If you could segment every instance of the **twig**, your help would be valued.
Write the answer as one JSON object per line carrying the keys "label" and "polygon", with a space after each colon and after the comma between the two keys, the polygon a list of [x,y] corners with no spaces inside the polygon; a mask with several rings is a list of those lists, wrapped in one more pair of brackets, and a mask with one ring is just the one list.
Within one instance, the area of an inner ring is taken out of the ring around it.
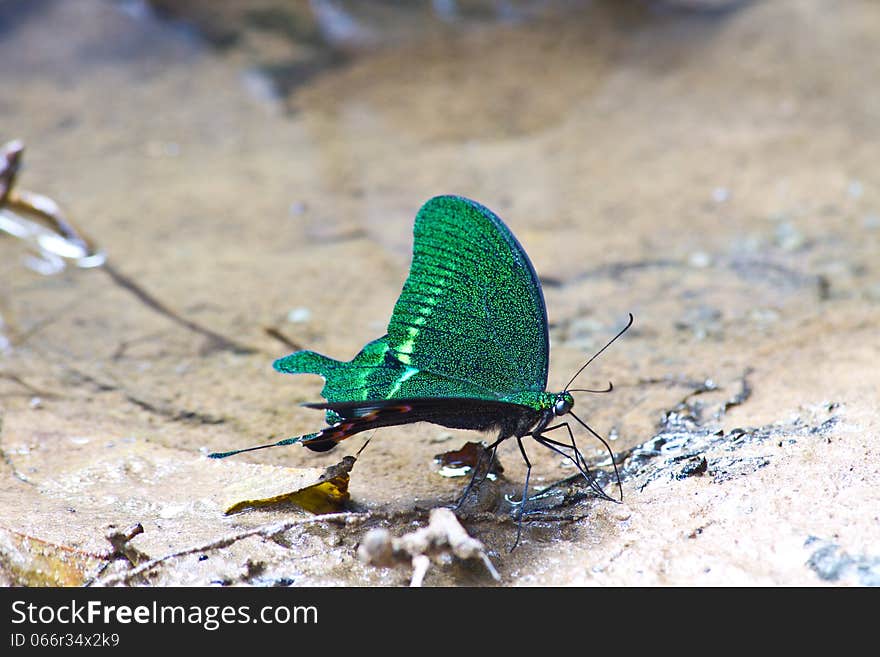
{"label": "twig", "polygon": [[102,268],[110,277],[114,283],[131,293],[149,308],[191,331],[207,337],[210,341],[212,349],[226,350],[241,354],[248,354],[257,353],[256,349],[239,343],[180,315],[172,310],[128,276],[120,271],[108,261],[104,263]]}
{"label": "twig", "polygon": [[368,514],[347,512],[314,516],[254,528],[220,538],[207,543],[183,549],[145,562],[126,572],[95,581],[93,586],[112,586],[129,582],[134,578],[147,572],[167,561],[192,554],[225,548],[241,540],[254,536],[259,536],[270,539],[297,526],[324,522],[345,521],[357,518],[364,518]]}
{"label": "twig", "polygon": [[264,332],[270,337],[275,339],[294,351],[299,351],[303,349],[301,345],[288,337],[277,328],[272,326],[264,327]]}
{"label": "twig", "polygon": [[[146,306],[185,328],[208,338],[211,349],[226,350],[242,354],[257,353],[257,349],[239,343],[180,315],[167,306],[129,277],[110,264],[91,239],[75,226],[73,222],[66,218],[58,204],[48,197],[30,192],[13,189],[16,177],[20,168],[24,145],[19,139],[5,145],[0,158],[0,208],[7,208],[13,212],[23,213],[32,216],[79,249],[83,255],[77,258],[81,263],[88,258],[91,262],[89,266],[100,266],[117,285],[131,293]],[[19,222],[25,220],[18,217]]]}
{"label": "twig", "polygon": [[431,510],[428,525],[398,538],[394,537],[384,528],[373,529],[365,535],[358,549],[358,556],[364,562],[380,567],[388,567],[398,562],[409,561],[413,569],[410,587],[420,587],[431,562],[430,557],[442,554],[449,554],[462,560],[480,558],[490,574],[496,581],[500,580],[500,576],[486,553],[483,543],[469,536],[450,509],[440,507]]}

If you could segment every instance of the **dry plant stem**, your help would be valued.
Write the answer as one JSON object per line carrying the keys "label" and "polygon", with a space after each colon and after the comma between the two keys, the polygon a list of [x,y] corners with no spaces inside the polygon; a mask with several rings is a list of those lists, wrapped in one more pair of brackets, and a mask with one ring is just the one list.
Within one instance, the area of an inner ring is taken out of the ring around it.
{"label": "dry plant stem", "polygon": [[127,572],[111,576],[95,582],[92,586],[112,586],[129,583],[134,578],[144,574],[164,562],[192,554],[226,548],[238,541],[254,536],[260,536],[264,538],[271,538],[298,526],[326,522],[350,521],[356,519],[365,518],[367,514],[355,513],[336,513],[297,519],[285,522],[258,527],[222,537],[213,541],[183,549],[143,563]]}
{"label": "dry plant stem", "polygon": [[430,557],[446,553],[450,553],[461,560],[480,558],[493,578],[499,582],[500,576],[486,553],[482,543],[468,535],[451,510],[444,507],[431,509],[428,525],[398,538],[392,537],[386,529],[372,529],[363,539],[358,551],[359,556],[363,561],[379,567],[388,567],[396,563],[409,561],[413,568],[410,586],[415,587],[421,586],[430,563]]}

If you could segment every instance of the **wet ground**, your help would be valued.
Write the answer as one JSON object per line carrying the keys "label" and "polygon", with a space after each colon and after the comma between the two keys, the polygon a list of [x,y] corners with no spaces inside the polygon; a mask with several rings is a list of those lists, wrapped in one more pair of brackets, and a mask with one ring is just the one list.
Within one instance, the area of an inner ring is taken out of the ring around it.
{"label": "wet ground", "polygon": [[[505,495],[517,497],[526,471],[514,442],[498,450],[505,471],[457,514],[468,534],[482,542],[503,584],[880,585],[880,415],[880,167],[880,89],[880,7],[870,0],[715,2],[330,3],[178,3],[174,14],[136,2],[40,0],[0,6],[0,143],[20,138],[26,145],[16,187],[50,196],[106,256],[106,264],[88,268],[41,257],[23,240],[0,233],[0,581],[6,584],[105,584],[406,585],[414,573],[406,560],[379,567],[357,556],[368,531],[385,528],[395,538],[428,525],[430,509],[455,502],[468,479],[442,477],[432,458],[482,436],[422,424],[377,431],[350,471],[350,501],[340,514],[317,517],[288,503],[223,514],[244,481],[316,481],[323,470],[363,447],[360,435],[323,455],[293,445],[216,462],[205,454],[316,431],[323,417],[297,404],[319,399],[320,379],[278,375],[270,362],[300,346],[345,359],[383,331],[409,266],[412,220],[421,202],[441,192],[467,195],[498,211],[522,242],[542,279],[551,323],[550,389],[558,389],[634,313],[635,326],[578,379],[584,387],[616,386],[610,395],[578,395],[576,411],[610,441],[623,477],[624,504],[596,500],[576,477],[540,497],[512,554],[516,528]],[[424,585],[497,585],[482,559],[445,555],[424,574]],[[531,445],[533,491],[574,474],[557,454]],[[606,453],[584,433],[579,444],[612,493]]]}

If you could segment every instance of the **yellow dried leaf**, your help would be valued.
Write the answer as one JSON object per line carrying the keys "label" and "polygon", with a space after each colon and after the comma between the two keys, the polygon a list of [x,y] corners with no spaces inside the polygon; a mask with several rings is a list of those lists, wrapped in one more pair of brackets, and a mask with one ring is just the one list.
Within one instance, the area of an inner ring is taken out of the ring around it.
{"label": "yellow dried leaf", "polygon": [[238,481],[226,489],[224,508],[227,515],[249,509],[270,507],[290,503],[314,514],[339,512],[350,498],[348,487],[350,478],[349,473],[355,461],[355,457],[347,456],[339,463],[322,470],[315,468],[280,468],[275,466],[253,465],[254,471],[249,477]]}

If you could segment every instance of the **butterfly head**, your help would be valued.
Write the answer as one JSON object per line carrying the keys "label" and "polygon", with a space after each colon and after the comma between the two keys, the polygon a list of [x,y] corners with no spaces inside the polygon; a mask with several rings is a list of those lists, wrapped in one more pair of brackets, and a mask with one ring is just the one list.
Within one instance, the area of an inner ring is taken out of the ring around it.
{"label": "butterfly head", "polygon": [[568,414],[571,410],[574,404],[574,400],[572,395],[567,391],[555,394],[554,397],[552,409],[555,416],[560,416]]}

